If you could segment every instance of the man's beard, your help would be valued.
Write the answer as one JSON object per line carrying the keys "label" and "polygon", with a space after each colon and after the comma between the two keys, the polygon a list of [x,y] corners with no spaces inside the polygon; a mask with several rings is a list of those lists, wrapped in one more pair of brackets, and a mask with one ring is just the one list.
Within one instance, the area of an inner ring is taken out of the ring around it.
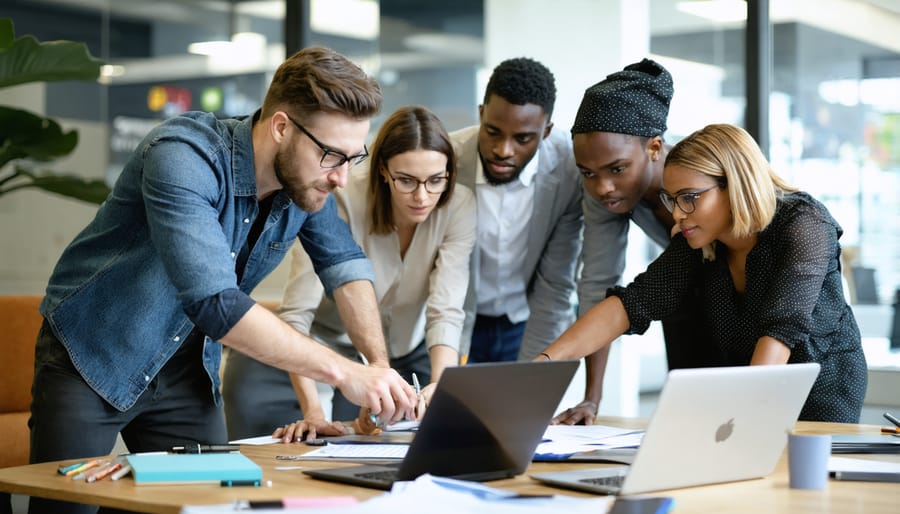
{"label": "man's beard", "polygon": [[489,173],[487,161],[479,154],[479,158],[481,159],[483,177],[488,184],[492,186],[496,186],[506,184],[515,181],[521,175],[525,168],[525,166],[518,167],[515,172],[506,177],[500,178],[494,176]]}
{"label": "man's beard", "polygon": [[284,169],[291,167],[289,162],[285,162],[291,160],[283,152],[279,151],[276,155],[273,165],[275,174],[284,191],[298,207],[307,212],[312,213],[318,212],[324,205],[324,200],[319,201],[319,193],[312,190],[317,189],[325,190],[331,192],[335,187],[331,184],[324,181],[320,183],[316,182],[305,184],[296,179],[287,177],[284,173]]}

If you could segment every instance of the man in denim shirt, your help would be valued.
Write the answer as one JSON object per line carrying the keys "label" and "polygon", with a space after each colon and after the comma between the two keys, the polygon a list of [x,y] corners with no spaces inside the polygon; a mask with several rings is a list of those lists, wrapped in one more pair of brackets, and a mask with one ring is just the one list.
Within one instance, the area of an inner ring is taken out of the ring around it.
{"label": "man in denim shirt", "polygon": [[[30,426],[32,463],[108,454],[119,432],[131,452],[162,450],[182,443],[221,443],[227,441],[219,391],[220,343],[274,366],[335,385],[352,401],[369,408],[385,422],[412,415],[416,393],[388,364],[369,263],[338,216],[331,191],[346,184],[349,168],[368,155],[364,145],[371,117],[381,108],[382,96],[377,83],[344,57],[327,49],[313,48],[296,53],[278,68],[260,111],[244,120],[217,120],[212,114],[190,113],[168,120],[150,132],[131,156],[112,192],[91,223],[68,245],[51,276],[41,310],[45,319],[37,344]],[[340,307],[349,331],[357,331],[380,359],[366,367],[342,357],[301,334],[247,296],[280,261],[298,236],[326,288]],[[31,512],[91,512],[94,508],[32,498]]]}

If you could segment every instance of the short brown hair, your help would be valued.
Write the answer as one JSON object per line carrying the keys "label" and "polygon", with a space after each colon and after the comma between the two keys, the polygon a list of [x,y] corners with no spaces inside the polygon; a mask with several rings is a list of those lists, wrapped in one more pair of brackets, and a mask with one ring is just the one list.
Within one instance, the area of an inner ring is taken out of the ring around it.
{"label": "short brown hair", "polygon": [[376,234],[387,234],[395,229],[394,225],[387,162],[396,155],[415,150],[430,150],[442,153],[447,157],[448,184],[437,203],[436,209],[450,201],[454,187],[456,175],[456,159],[448,133],[439,118],[425,107],[419,106],[406,106],[398,109],[383,123],[372,146],[368,194],[372,217],[372,232]]}
{"label": "short brown hair", "polygon": [[354,119],[369,119],[380,111],[383,99],[380,87],[376,80],[365,73],[361,68],[339,53],[325,47],[308,47],[297,52],[282,63],[276,71],[267,92],[262,109],[262,118],[271,117],[275,112],[285,109],[301,118],[301,123],[318,112],[343,114]]}

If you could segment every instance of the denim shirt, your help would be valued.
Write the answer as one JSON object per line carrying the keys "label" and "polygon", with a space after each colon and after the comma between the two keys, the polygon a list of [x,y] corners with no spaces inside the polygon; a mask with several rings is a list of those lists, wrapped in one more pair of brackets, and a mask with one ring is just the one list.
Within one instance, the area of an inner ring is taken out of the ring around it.
{"label": "denim shirt", "polygon": [[[211,114],[194,112],[170,119],[153,129],[134,152],[110,194],[91,223],[66,247],[49,281],[41,311],[86,382],[111,405],[121,411],[129,409],[195,326],[183,308],[230,289],[248,295],[279,263],[298,236],[328,292],[351,280],[373,280],[371,265],[352,238],[347,224],[338,217],[334,197],[329,197],[321,211],[311,214],[297,207],[284,192],[278,192],[258,240],[248,257],[239,284],[235,261],[247,242],[248,234],[259,211],[251,131],[253,118],[218,120]],[[203,365],[210,378],[214,402],[220,403],[219,378],[221,344],[204,336]]]}

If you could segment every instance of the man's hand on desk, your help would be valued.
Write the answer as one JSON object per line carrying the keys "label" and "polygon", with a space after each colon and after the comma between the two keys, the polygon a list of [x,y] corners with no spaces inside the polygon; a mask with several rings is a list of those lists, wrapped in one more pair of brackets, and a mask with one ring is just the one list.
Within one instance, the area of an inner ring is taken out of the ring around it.
{"label": "man's hand on desk", "polygon": [[281,438],[283,443],[289,443],[297,441],[315,439],[320,435],[335,436],[344,435],[348,432],[346,426],[340,422],[329,422],[321,417],[312,417],[308,419],[300,420],[276,429],[273,433],[271,437]]}
{"label": "man's hand on desk", "polygon": [[597,415],[598,410],[598,406],[594,401],[585,400],[572,408],[568,408],[553,419],[550,423],[556,425],[561,424],[574,425],[578,424],[585,425],[593,425]]}

